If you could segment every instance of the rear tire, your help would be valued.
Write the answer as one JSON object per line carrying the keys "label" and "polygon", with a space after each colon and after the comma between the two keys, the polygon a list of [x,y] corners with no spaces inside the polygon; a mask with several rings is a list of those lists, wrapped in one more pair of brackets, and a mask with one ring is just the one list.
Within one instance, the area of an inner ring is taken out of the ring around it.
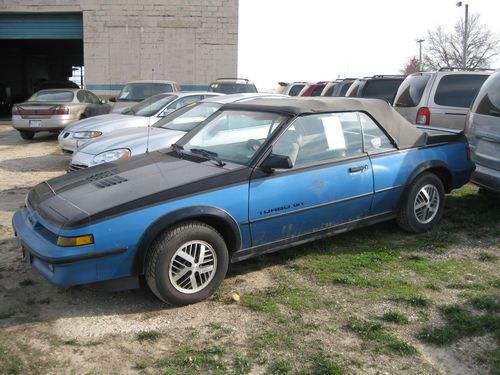
{"label": "rear tire", "polygon": [[180,224],[166,231],[155,240],[146,258],[145,278],[150,289],[157,297],[169,305],[180,306],[195,303],[206,299],[212,295],[223,280],[227,271],[229,257],[227,247],[223,238],[215,229],[201,222],[192,221]]}
{"label": "rear tire", "polygon": [[30,140],[34,138],[35,132],[31,131],[23,130],[19,130],[20,135],[22,139],[26,140]]}
{"label": "rear tire", "polygon": [[404,196],[401,203],[397,218],[397,222],[400,227],[406,231],[414,233],[421,233],[431,230],[440,220],[443,214],[444,204],[444,187],[441,179],[432,173],[422,173],[412,182]]}

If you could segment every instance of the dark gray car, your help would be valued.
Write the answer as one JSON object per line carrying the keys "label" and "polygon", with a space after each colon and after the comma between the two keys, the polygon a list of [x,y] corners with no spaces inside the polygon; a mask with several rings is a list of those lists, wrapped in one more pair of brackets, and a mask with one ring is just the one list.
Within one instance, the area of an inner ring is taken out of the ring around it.
{"label": "dark gray car", "polygon": [[497,71],[485,81],[472,105],[467,119],[465,128],[470,144],[472,160],[476,163],[476,169],[471,178],[471,181],[478,186],[500,194],[500,71]]}

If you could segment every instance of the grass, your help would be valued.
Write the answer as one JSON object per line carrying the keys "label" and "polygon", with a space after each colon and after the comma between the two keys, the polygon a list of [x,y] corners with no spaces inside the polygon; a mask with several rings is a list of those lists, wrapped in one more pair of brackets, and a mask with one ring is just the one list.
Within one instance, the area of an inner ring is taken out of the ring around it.
{"label": "grass", "polygon": [[483,252],[479,253],[478,259],[483,262],[489,262],[493,263],[497,261],[498,260],[498,256],[486,252]]}
{"label": "grass", "polygon": [[22,361],[19,357],[15,355],[7,348],[3,346],[0,346],[0,374],[21,374],[23,371],[24,365]]}
{"label": "grass", "polygon": [[136,336],[136,339],[141,342],[146,341],[152,342],[156,342],[160,337],[160,332],[159,332],[155,330],[146,330],[148,331],[143,331],[139,332]]}
{"label": "grass", "polygon": [[201,349],[186,345],[184,345],[177,349],[172,358],[170,356],[159,361],[157,366],[163,370],[165,374],[177,374],[181,373],[187,375],[204,373],[221,374],[225,373],[227,369],[226,364],[222,361],[222,357],[225,353],[225,349],[221,346],[215,345],[210,345],[202,346]]}
{"label": "grass", "polygon": [[391,311],[386,313],[382,316],[382,320],[398,324],[407,324],[408,322],[408,318],[402,313],[398,311]]}
{"label": "grass", "polygon": [[299,314],[308,311],[316,310],[322,306],[321,298],[319,294],[315,291],[296,286],[297,283],[293,280],[285,277],[285,281],[281,280],[278,286],[262,291],[256,292],[242,296],[242,305],[252,310],[268,313],[274,315],[279,315],[281,311],[280,307],[283,307],[295,313]]}
{"label": "grass", "polygon": [[490,332],[495,333],[497,340],[500,340],[500,317],[499,313],[500,299],[498,295],[485,295],[480,297],[476,297],[468,301],[468,305],[480,311],[479,313],[472,311],[468,307],[455,304],[441,306],[439,310],[446,324],[439,326],[426,326],[418,335],[421,340],[438,345],[447,345],[452,344],[465,337],[480,336]]}
{"label": "grass", "polygon": [[24,287],[25,286],[30,286],[34,285],[34,281],[31,279],[25,279],[21,281],[20,280],[19,285]]}
{"label": "grass", "polygon": [[373,351],[388,354],[394,354],[404,356],[409,355],[413,355],[417,353],[416,349],[411,345],[405,342],[394,335],[388,332],[386,328],[379,322],[367,321],[351,316],[346,327],[350,331],[356,333],[366,341],[373,342],[374,344]]}
{"label": "grass", "polygon": [[497,375],[500,374],[500,347],[499,349],[498,347],[493,349],[487,350],[483,353],[478,356],[477,359],[479,363],[484,364],[492,368],[492,373]]}

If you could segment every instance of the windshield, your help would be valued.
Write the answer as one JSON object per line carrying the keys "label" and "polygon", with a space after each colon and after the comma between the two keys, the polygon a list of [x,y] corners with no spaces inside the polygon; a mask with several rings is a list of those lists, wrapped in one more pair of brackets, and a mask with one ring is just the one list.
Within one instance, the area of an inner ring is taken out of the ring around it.
{"label": "windshield", "polygon": [[53,90],[43,90],[36,93],[26,101],[31,102],[69,102],[73,101],[74,93],[73,91]]}
{"label": "windshield", "polygon": [[225,94],[244,93],[256,93],[257,91],[256,87],[252,84],[222,83],[212,83],[209,87],[208,91],[221,93]]}
{"label": "windshield", "polygon": [[[472,105],[471,112],[480,114],[498,116],[500,115],[500,71],[489,77],[482,86],[478,94],[476,99]],[[498,125],[498,121],[494,123]]]}
{"label": "windshield", "polygon": [[186,152],[197,153],[200,149],[209,152],[223,160],[233,162],[239,164],[247,165],[256,153],[274,131],[282,124],[287,121],[289,117],[284,115],[274,113],[250,111],[231,110],[227,110],[217,114],[208,121],[199,131],[195,131],[189,134],[177,143],[183,147]]}
{"label": "windshield", "polygon": [[191,130],[219,109],[223,105],[218,103],[192,103],[168,115],[153,125],[156,127],[187,132]]}
{"label": "windshield", "polygon": [[122,114],[149,117],[154,115],[162,109],[166,105],[178,97],[176,95],[166,94],[158,94],[160,95],[155,95],[138,103],[130,108],[122,112]]}
{"label": "windshield", "polygon": [[157,83],[132,83],[124,86],[117,98],[117,101],[135,101],[139,102],[149,97],[160,93],[173,92],[173,88],[171,84]]}
{"label": "windshield", "polygon": [[347,97],[357,97],[358,95],[358,91],[361,85],[362,80],[355,80],[350,86],[345,95]]}

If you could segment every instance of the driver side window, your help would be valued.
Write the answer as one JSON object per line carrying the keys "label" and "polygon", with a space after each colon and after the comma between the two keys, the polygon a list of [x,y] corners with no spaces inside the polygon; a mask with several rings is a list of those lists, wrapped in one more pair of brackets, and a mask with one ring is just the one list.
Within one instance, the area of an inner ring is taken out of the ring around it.
{"label": "driver side window", "polygon": [[298,166],[302,165],[326,160],[344,158],[363,154],[363,145],[360,124],[358,114],[354,112],[347,112],[343,113],[332,113],[304,116],[297,119],[290,128],[287,129],[273,147],[273,153],[275,154],[288,156],[294,166]]}

